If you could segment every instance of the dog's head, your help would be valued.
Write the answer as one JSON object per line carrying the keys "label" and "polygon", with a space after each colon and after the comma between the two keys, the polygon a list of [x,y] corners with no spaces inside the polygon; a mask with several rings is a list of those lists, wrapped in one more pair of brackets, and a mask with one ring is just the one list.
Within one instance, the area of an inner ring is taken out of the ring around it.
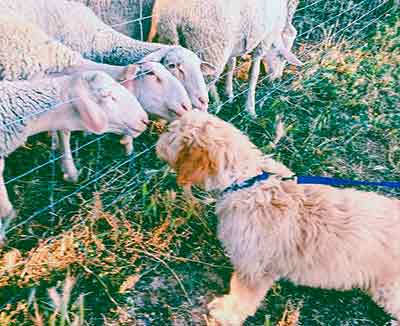
{"label": "dog's head", "polygon": [[174,122],[169,126],[169,130],[161,136],[157,144],[157,154],[159,158],[166,161],[177,173],[177,181],[179,185],[184,186],[199,185],[207,190],[222,189],[231,183],[238,171],[242,169],[248,169],[248,164],[257,164],[262,157],[261,152],[250,142],[248,138],[232,125],[206,112],[194,111],[185,114],[182,118]]}

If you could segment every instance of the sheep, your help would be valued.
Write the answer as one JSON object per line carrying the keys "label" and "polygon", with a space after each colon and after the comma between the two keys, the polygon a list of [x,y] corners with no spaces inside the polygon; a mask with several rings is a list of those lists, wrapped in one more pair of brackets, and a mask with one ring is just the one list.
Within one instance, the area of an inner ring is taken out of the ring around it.
{"label": "sheep", "polygon": [[76,74],[66,77],[50,78],[33,81],[0,82],[0,224],[4,219],[15,215],[13,207],[8,197],[3,177],[5,165],[4,159],[19,147],[24,144],[29,136],[42,132],[52,130],[84,130],[99,134],[109,132],[136,137],[144,131],[148,123],[147,115],[133,94],[115,81],[104,72],[91,71]]}
{"label": "sheep", "polygon": [[[284,59],[280,58],[278,51],[276,49],[272,49],[266,53],[266,55],[262,58],[262,62],[268,75],[268,77],[272,80],[279,78],[283,75],[283,70],[286,63]],[[297,31],[292,23],[293,18],[299,3],[299,0],[288,0],[288,11],[286,20],[286,24],[282,33],[282,41],[284,42],[284,46],[288,49],[292,48],[294,41],[297,35]],[[227,65],[228,66],[228,70],[226,74],[225,87],[225,93],[231,103],[234,99],[233,88],[233,78],[237,63],[236,58],[231,58]]]}
{"label": "sheep", "polygon": [[71,2],[64,0],[0,0],[0,12],[16,15],[36,25],[49,35],[71,49],[82,54],[84,58],[96,61],[121,65],[125,65],[143,60],[160,62],[175,76],[181,81],[188,93],[194,107],[204,110],[208,109],[208,93],[202,72],[209,74],[215,71],[210,64],[203,62],[192,52],[180,46],[172,46],[138,41],[130,38],[116,31],[101,21],[92,10],[80,3]]}
{"label": "sheep", "polygon": [[273,0],[269,1],[255,0],[244,1],[240,0],[220,0],[212,1],[190,0],[177,0],[173,2],[166,0],[157,0],[153,8],[153,19],[148,41],[153,41],[157,35],[159,43],[180,44],[198,53],[202,53],[202,58],[217,68],[211,87],[217,81],[227,64],[232,72],[235,57],[248,53],[253,53],[253,61],[250,76],[249,87],[246,106],[249,113],[255,116],[255,91],[260,69],[260,62],[269,52],[273,50],[282,55],[292,64],[301,65],[301,63],[290,50],[282,35],[287,23],[287,17],[289,13],[287,0]]}
{"label": "sheep", "polygon": [[[292,22],[297,8],[300,0],[288,0],[288,8],[287,19],[285,27],[282,33],[282,39],[286,48],[291,49],[293,45],[295,39],[297,35],[297,31]],[[284,67],[286,62],[280,58],[279,54],[274,48],[272,51],[268,52],[266,56],[263,59],[264,66],[269,68],[266,69],[271,79],[279,78],[282,76]]]}
{"label": "sheep", "polygon": [[79,65],[83,58],[79,53],[52,39],[48,35],[35,25],[22,19],[14,15],[8,15],[0,14],[0,80],[6,80],[10,81],[31,79],[42,74],[59,72],[67,67]]}
{"label": "sheep", "polygon": [[[191,102],[185,90],[179,81],[166,70],[160,63],[154,62],[147,62],[128,65],[127,67],[109,66],[92,62],[77,68],[78,71],[82,70],[99,69],[106,70],[114,79],[118,81],[132,93],[134,94],[146,112],[156,115],[170,122],[191,109]],[[70,144],[70,131],[59,131],[59,138],[62,150],[64,153],[61,163],[64,174],[64,180],[70,182],[77,182],[79,173],[73,162]],[[120,142],[125,145],[127,154],[130,155],[133,150],[133,141],[132,137],[127,135]],[[77,70],[74,68],[64,71],[70,73]]]}
{"label": "sheep", "polygon": [[[4,31],[13,31],[7,37],[0,39],[0,63],[3,73],[0,79],[14,80],[19,79],[38,78],[42,76],[41,71],[54,76],[58,74],[68,74],[90,70],[97,70],[106,72],[119,81],[134,94],[147,112],[153,114],[170,121],[191,108],[191,104],[187,94],[181,83],[163,66],[159,63],[144,60],[136,65],[120,66],[115,66],[93,62],[84,58],[79,54],[51,39],[36,26],[22,21],[18,18],[9,16],[8,17],[0,16],[0,25]],[[65,180],[76,182],[78,177],[78,172],[74,164],[69,143],[70,132],[59,131],[61,152],[65,152],[61,160],[61,164]],[[126,136],[123,140],[128,154],[132,153],[132,137]],[[74,59],[58,63],[55,59],[65,57]],[[28,44],[25,43],[28,38]]]}
{"label": "sheep", "polygon": [[154,3],[154,0],[106,0],[108,1],[100,0],[72,0],[74,1],[83,3],[91,9],[102,21],[111,26],[116,30],[134,39],[143,40],[147,38],[151,25],[151,16]]}
{"label": "sheep", "polygon": [[[74,0],[85,4],[95,12],[98,17],[118,31],[133,38],[142,40],[148,37],[151,26],[153,6],[158,0],[110,0],[106,1],[102,0]],[[285,62],[280,57],[276,50],[272,49],[265,56],[262,61],[271,80],[282,77]],[[298,5],[299,0],[288,0],[288,5],[287,22],[282,34],[282,38],[286,47],[290,49],[292,46],[297,34],[296,30],[292,24],[293,17]],[[236,59],[232,58],[228,65],[229,68],[226,74],[225,89],[225,93],[229,98],[231,103],[234,97],[233,92],[233,77],[236,66]]]}

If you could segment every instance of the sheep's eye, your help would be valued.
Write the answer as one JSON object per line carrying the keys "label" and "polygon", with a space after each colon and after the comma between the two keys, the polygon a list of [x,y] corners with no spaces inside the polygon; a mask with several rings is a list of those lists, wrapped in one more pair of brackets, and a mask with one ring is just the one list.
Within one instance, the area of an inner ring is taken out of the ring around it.
{"label": "sheep's eye", "polygon": [[175,63],[169,63],[168,66],[169,69],[176,69],[177,68],[177,64]]}

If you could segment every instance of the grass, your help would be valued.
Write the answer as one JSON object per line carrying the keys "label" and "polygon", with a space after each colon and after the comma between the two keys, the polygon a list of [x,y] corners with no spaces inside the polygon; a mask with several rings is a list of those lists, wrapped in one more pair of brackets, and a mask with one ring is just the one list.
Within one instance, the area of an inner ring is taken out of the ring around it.
{"label": "grass", "polygon": [[[175,182],[175,177],[155,156],[153,146],[160,130],[155,125],[136,142],[136,153],[145,152],[132,162],[126,159],[117,137],[110,136],[95,142],[75,153],[82,175],[78,186],[61,182],[61,172],[51,164],[7,185],[19,215],[13,226],[26,222],[11,230],[7,245],[0,250],[0,325],[205,325],[206,304],[215,296],[226,292],[232,268],[216,237],[217,222],[209,195],[199,192],[195,194],[206,203],[200,206],[187,202]],[[261,83],[257,93],[259,118],[253,120],[244,111],[245,96],[239,96],[233,104],[224,106],[219,115],[242,129],[266,153],[272,154],[299,174],[326,175],[367,180],[399,180],[400,174],[400,66],[399,11],[390,10],[392,4],[379,1],[313,1],[302,1],[295,20],[300,36],[296,44],[306,66],[297,70],[288,69],[282,80]],[[305,288],[281,281],[271,290],[256,315],[247,321],[247,325],[309,326],[326,325],[384,325],[391,319],[360,290],[342,292]],[[23,173],[53,157],[48,136],[33,137],[26,147],[15,152],[7,161],[6,180]],[[73,143],[75,149],[95,138],[76,136]],[[276,130],[283,125],[286,135],[274,145]],[[400,192],[394,190],[374,189],[390,196],[400,196]],[[246,83],[236,81],[236,93],[245,89]],[[43,213],[40,209],[61,201]]]}

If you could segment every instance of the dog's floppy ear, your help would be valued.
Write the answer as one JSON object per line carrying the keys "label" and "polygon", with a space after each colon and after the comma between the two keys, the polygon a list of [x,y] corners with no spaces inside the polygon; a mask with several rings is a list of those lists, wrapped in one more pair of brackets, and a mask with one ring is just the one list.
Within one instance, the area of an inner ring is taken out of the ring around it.
{"label": "dog's floppy ear", "polygon": [[197,145],[185,145],[181,151],[178,154],[175,164],[175,169],[178,175],[177,178],[177,182],[180,186],[203,185],[207,177],[217,174],[217,163],[210,156],[209,151],[205,148],[201,147]]}

